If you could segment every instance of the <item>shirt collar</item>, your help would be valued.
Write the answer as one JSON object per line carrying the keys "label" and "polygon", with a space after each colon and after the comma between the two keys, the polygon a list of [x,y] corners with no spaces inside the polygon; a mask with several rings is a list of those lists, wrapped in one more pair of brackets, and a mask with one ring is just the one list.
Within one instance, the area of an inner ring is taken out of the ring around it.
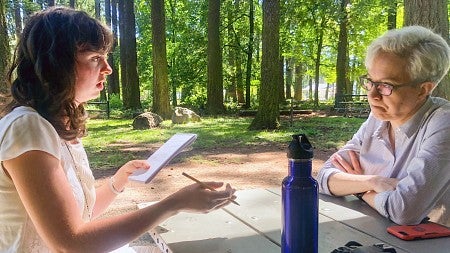
{"label": "shirt collar", "polygon": [[375,130],[373,134],[373,136],[379,139],[383,139],[382,138],[383,131],[386,131],[389,123],[386,121],[380,121],[379,120],[378,125]]}

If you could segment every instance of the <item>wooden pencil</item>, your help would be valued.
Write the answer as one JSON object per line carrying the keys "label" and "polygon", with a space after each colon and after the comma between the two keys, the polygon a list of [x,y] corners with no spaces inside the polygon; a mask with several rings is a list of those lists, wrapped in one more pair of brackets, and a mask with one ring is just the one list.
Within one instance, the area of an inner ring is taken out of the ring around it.
{"label": "wooden pencil", "polygon": [[[215,189],[209,186],[197,179],[191,176],[184,172],[182,172],[182,175],[190,179],[199,184],[205,188],[210,190],[212,191],[216,191]],[[240,206],[241,205],[234,200],[230,198],[229,200],[233,203]]]}

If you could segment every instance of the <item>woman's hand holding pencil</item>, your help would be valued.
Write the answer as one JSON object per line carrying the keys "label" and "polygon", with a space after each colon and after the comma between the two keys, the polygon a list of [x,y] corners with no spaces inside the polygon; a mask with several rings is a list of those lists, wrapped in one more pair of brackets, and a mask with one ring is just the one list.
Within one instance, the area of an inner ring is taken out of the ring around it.
{"label": "woman's hand holding pencil", "polygon": [[[216,191],[217,190],[209,186],[203,182],[191,176],[184,172],[182,172],[182,175],[190,179],[199,184],[203,187],[212,191]],[[228,200],[234,204],[239,205],[241,205],[234,200],[235,197],[234,195],[228,199]]]}

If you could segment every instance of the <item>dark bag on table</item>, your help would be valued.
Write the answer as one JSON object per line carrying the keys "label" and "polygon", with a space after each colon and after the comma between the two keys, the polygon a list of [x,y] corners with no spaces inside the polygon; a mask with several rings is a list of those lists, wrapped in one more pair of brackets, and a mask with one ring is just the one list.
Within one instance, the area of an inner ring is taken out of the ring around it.
{"label": "dark bag on table", "polygon": [[364,246],[357,242],[353,241],[349,241],[344,247],[340,247],[336,249],[335,249],[330,253],[376,253],[383,252],[396,253],[396,251],[392,246],[381,243],[379,243],[372,245],[368,246]]}

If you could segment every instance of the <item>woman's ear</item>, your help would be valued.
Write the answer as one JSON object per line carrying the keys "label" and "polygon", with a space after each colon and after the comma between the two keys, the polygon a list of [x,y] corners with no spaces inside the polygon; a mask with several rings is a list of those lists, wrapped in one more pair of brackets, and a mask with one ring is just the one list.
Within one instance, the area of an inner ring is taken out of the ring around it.
{"label": "woman's ear", "polygon": [[433,90],[435,89],[436,85],[435,83],[431,82],[425,82],[421,84],[420,85],[420,91],[419,96],[422,97],[422,96],[426,97],[430,96]]}

